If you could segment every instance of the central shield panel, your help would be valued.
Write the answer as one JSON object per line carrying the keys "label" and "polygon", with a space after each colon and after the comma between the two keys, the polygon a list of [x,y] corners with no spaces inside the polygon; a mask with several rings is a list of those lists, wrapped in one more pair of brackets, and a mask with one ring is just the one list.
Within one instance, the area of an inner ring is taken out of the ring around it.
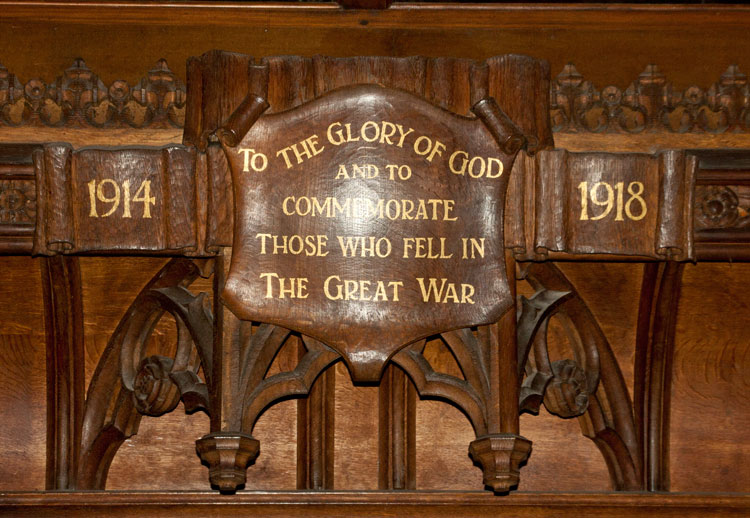
{"label": "central shield panel", "polygon": [[372,85],[358,85],[337,90],[292,110],[260,117],[236,146],[224,145],[232,173],[235,205],[235,223],[231,265],[222,297],[228,307],[241,319],[277,324],[319,339],[341,353],[349,366],[354,380],[377,380],[387,359],[404,345],[437,332],[495,322],[513,303],[505,272],[503,237],[504,197],[514,156],[503,152],[481,119],[458,116],[405,92]]}

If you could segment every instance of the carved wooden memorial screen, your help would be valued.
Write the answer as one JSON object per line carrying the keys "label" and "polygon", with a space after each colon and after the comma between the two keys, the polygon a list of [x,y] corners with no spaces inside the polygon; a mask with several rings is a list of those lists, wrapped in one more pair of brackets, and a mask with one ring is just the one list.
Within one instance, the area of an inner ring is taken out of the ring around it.
{"label": "carved wooden memorial screen", "polygon": [[[528,456],[531,443],[519,435],[514,259],[505,250],[504,224],[510,173],[519,149],[532,154],[552,141],[547,118],[547,72],[545,63],[522,56],[502,56],[480,63],[457,59],[395,58],[267,58],[256,64],[247,56],[212,51],[189,62],[188,109],[184,144],[158,148],[74,148],[61,144],[44,145],[33,151],[38,207],[33,250],[35,254],[124,253],[193,256],[195,260],[172,260],[139,295],[111,338],[89,388],[80,437],[71,448],[79,453],[65,487],[104,488],[109,465],[122,441],[136,432],[141,415],[162,415],[182,400],[190,410],[204,409],[211,417],[211,432],[197,442],[198,454],[208,466],[212,486],[231,492],[244,485],[246,468],[257,457],[260,443],[250,434],[262,410],[282,399],[306,395],[321,372],[342,358],[355,382],[379,382],[389,361],[408,373],[420,395],[448,399],[467,415],[476,435],[469,453],[484,470],[484,484],[499,492],[517,485],[519,464]],[[435,373],[421,354],[427,337],[440,334],[451,346],[464,378]],[[145,341],[165,310],[178,321],[178,345],[173,357],[147,354]],[[267,376],[269,365],[291,333],[300,341],[300,363],[291,371]],[[214,275],[214,311],[185,288],[197,275]]]}
{"label": "carved wooden memorial screen", "polygon": [[[261,446],[251,432],[263,410],[284,399],[309,395],[314,382],[336,361],[344,361],[354,383],[380,383],[397,369],[408,376],[420,396],[448,400],[465,414],[474,430],[469,455],[483,470],[485,486],[502,493],[518,484],[520,467],[532,446],[519,432],[519,410],[538,411],[541,404],[562,417],[583,416],[584,432],[603,452],[615,489],[659,488],[661,470],[655,463],[663,430],[657,425],[638,431],[635,414],[662,411],[648,407],[644,387],[659,380],[638,379],[634,406],[606,338],[573,285],[547,258],[649,260],[643,283],[660,281],[660,291],[640,300],[645,316],[659,311],[659,302],[679,287],[680,261],[695,260],[694,193],[700,180],[700,155],[675,149],[654,154],[575,153],[551,148],[548,71],[545,62],[522,56],[499,56],[483,62],[444,58],[335,58],[269,57],[256,62],[249,56],[213,51],[188,62],[188,102],[183,144],[156,148],[75,148],[66,144],[46,144],[23,150],[32,155],[36,198],[33,253],[47,256],[49,290],[66,292],[54,272],[69,280],[76,270],[61,256],[83,254],[155,254],[175,256],[139,294],[114,332],[94,372],[76,432],[57,434],[55,445],[74,461],[57,468],[55,488],[104,489],[110,463],[124,440],[136,432],[142,415],[160,416],[183,401],[188,411],[203,410],[210,415],[210,430],[196,445],[214,487],[229,493],[241,488]],[[544,339],[551,314],[556,314],[576,330],[573,360],[553,360]],[[178,341],[172,357],[147,351],[147,338],[165,311],[177,321]],[[638,364],[666,361],[653,343],[673,331],[644,317],[639,326]],[[435,372],[423,353],[427,339],[439,335],[455,358],[461,377]],[[288,339],[296,339],[299,360],[292,370],[269,375],[269,367]],[[186,289],[197,276],[213,277],[213,306]],[[516,280],[525,279],[537,292],[532,298],[516,297]],[[716,186],[698,191],[711,203]]]}
{"label": "carved wooden memorial screen", "polygon": [[[472,107],[475,117],[461,117],[407,92],[374,84],[344,85],[292,109],[265,116],[267,90],[261,81],[258,91],[250,91],[217,134],[231,171],[235,211],[232,253],[222,297],[233,318],[282,326],[268,328],[269,338],[293,330],[301,333],[308,352],[299,363],[296,383],[264,386],[249,370],[258,352],[247,351],[249,363],[242,362],[237,388],[244,395],[226,409],[226,422],[198,443],[199,452],[210,466],[212,484],[231,491],[244,481],[244,464],[257,453],[257,442],[250,434],[259,410],[279,397],[307,392],[311,379],[339,356],[345,361],[355,382],[378,382],[389,359],[415,378],[426,377],[417,387],[426,395],[435,392],[452,400],[469,415],[478,437],[470,451],[484,469],[486,485],[503,492],[518,482],[518,464],[528,456],[530,443],[518,435],[517,411],[502,412],[501,398],[516,398],[516,377],[514,368],[506,369],[507,380],[490,363],[514,364],[503,350],[516,351],[512,334],[491,333],[481,346],[466,328],[495,324],[515,305],[506,274],[503,229],[504,198],[515,155],[526,142],[523,134],[490,96],[483,95]],[[460,361],[463,370],[478,373],[461,384],[434,381],[419,360],[425,337],[447,331],[474,342]],[[352,72],[357,62],[332,61],[340,77]],[[273,347],[274,339],[252,345],[260,350]],[[372,65],[394,63],[398,60],[372,60]],[[231,346],[222,353],[237,362]],[[221,394],[225,401],[239,397],[234,394]],[[482,68],[472,71],[481,80]]]}

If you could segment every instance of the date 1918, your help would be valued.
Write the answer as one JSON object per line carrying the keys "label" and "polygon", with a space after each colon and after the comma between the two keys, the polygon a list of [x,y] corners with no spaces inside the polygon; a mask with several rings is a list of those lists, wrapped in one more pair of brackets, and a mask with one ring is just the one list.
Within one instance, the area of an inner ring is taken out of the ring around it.
{"label": "date 1918", "polygon": [[[606,182],[595,182],[589,190],[589,183],[585,181],[578,185],[581,197],[581,210],[579,220],[586,221],[592,221],[601,220],[611,215],[614,208],[614,221],[625,221],[625,218],[634,221],[639,221],[647,215],[647,206],[643,197],[644,189],[644,184],[636,180],[627,184],[627,201],[624,192],[625,188],[624,182],[618,182],[613,186]],[[589,210],[589,200],[593,206],[603,207],[602,211],[595,215],[591,214]]]}

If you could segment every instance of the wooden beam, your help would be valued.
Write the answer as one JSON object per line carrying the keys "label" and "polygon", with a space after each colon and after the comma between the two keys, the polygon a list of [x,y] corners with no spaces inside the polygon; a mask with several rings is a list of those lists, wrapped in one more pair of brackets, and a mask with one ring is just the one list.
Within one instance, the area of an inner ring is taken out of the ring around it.
{"label": "wooden beam", "polygon": [[619,493],[518,493],[502,497],[480,492],[431,492],[427,494],[414,492],[244,492],[231,496],[205,492],[114,492],[64,493],[0,493],[0,514],[22,518],[70,517],[85,518],[197,517],[206,518],[259,516],[272,517],[347,517],[354,516],[371,517],[389,515],[403,517],[426,516],[448,518],[484,516],[523,518],[556,518],[560,516],[585,516],[589,518],[670,518],[678,516],[688,518],[716,518],[746,516],[750,513],[750,495],[706,495]]}

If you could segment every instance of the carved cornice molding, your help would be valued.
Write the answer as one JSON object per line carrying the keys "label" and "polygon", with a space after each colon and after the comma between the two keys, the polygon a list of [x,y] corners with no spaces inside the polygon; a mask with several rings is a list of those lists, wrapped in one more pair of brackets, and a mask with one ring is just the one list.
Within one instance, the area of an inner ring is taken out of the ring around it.
{"label": "carved cornice molding", "polygon": [[624,91],[615,86],[607,86],[600,90],[582,76],[573,64],[567,64],[551,84],[551,115],[554,132],[630,133],[653,132],[722,134],[750,132],[750,88],[745,74],[735,65],[729,66],[719,79],[705,90],[697,86],[691,86],[683,91],[676,90],[656,65],[648,65],[635,81],[630,84]]}
{"label": "carved cornice molding", "polygon": [[[750,133],[750,87],[746,75],[735,65],[729,66],[719,79],[707,88],[691,86],[683,91],[676,90],[656,65],[650,65],[624,90],[612,85],[599,89],[584,78],[573,64],[568,64],[552,82],[550,111],[554,133],[631,133],[655,132],[711,134]],[[133,86],[125,80],[117,80],[106,86],[82,59],[78,59],[54,81],[46,84],[42,79],[31,79],[25,83],[0,64],[0,126],[127,128],[182,128],[184,124],[186,87],[162,59]]]}
{"label": "carved cornice molding", "polygon": [[105,128],[167,128],[182,127],[184,123],[185,85],[169,68],[165,60],[159,60],[151,70],[133,86],[124,80],[117,80],[106,86],[97,75],[87,67],[83,59],[77,59],[54,82],[46,83],[40,79],[32,79],[24,84],[12,73],[0,64],[0,126],[84,127]]}

